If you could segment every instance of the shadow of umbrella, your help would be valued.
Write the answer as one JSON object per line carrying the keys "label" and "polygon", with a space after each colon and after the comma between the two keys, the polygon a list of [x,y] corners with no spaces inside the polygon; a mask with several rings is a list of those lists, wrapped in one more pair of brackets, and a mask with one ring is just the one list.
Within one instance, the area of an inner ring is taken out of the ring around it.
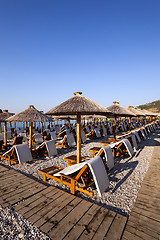
{"label": "shadow of umbrella", "polygon": [[83,93],[81,92],[75,92],[73,97],[64,102],[48,111],[46,114],[49,115],[76,115],[77,123],[77,163],[80,163],[81,159],[81,115],[95,115],[93,114],[99,115],[112,116],[112,113],[108,110],[102,106],[85,97],[81,95]]}

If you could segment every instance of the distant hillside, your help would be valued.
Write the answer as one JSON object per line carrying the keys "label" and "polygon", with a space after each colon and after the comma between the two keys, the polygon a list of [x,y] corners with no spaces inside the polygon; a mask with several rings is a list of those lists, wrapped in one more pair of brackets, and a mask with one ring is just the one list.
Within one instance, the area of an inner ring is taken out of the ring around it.
{"label": "distant hillside", "polygon": [[160,112],[160,100],[156,100],[158,101],[153,101],[153,102],[142,105],[137,106],[139,107],[139,108],[148,110],[154,112]]}

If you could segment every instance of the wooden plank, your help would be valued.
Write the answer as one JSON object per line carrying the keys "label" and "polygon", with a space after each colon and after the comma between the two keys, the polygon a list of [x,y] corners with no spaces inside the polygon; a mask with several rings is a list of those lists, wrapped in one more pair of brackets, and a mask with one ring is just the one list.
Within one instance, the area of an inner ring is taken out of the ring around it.
{"label": "wooden plank", "polygon": [[111,225],[116,215],[116,213],[112,211],[109,211],[108,213],[99,227],[95,234],[93,238],[93,240],[102,239],[103,239]]}
{"label": "wooden plank", "polygon": [[43,185],[35,185],[35,186],[28,189],[18,195],[14,198],[14,196],[11,200],[10,198],[10,204],[12,204],[12,205],[17,203],[18,202],[23,200],[29,197],[31,197],[31,196],[36,194],[36,193],[41,191],[47,187]]}
{"label": "wooden plank", "polygon": [[[160,214],[159,215],[157,211],[157,213],[153,213],[151,208],[151,212],[150,210],[149,212],[150,209],[144,209],[134,206],[133,210],[132,211],[138,214],[140,214],[147,217],[152,219],[156,221],[159,221],[160,223]],[[158,212],[160,213],[160,211]]]}
{"label": "wooden plank", "polygon": [[138,214],[134,212],[133,211],[129,218],[129,221],[136,222],[138,226],[139,225],[140,225],[150,229],[152,229],[152,231],[158,232],[160,235],[160,223],[156,221],[142,215]]}
{"label": "wooden plank", "polygon": [[[126,229],[122,237],[122,240],[141,240],[144,239],[132,233],[127,231]],[[118,240],[118,239],[117,238],[117,240]],[[151,239],[150,238],[150,240],[151,240]]]}
{"label": "wooden plank", "polygon": [[8,168],[1,165],[0,166],[0,173],[5,172],[11,170],[9,169]]}
{"label": "wooden plank", "polygon": [[41,227],[40,225],[40,229],[44,232],[47,233],[51,231],[51,229],[54,229],[54,225],[55,226],[66,216],[81,202],[82,202],[82,200],[76,197],[72,200],[72,201],[65,205],[58,213],[53,215],[53,218],[52,215],[52,211],[51,213],[49,212],[46,217],[46,222]]}
{"label": "wooden plank", "polygon": [[133,233],[135,233],[136,236],[136,230],[140,231],[148,235],[148,237],[149,235],[151,240],[151,237],[154,238],[158,239],[159,238],[159,234],[158,234],[150,229],[143,227],[145,226],[137,225],[136,223],[129,221],[128,222],[126,228],[127,231]]}
{"label": "wooden plank", "polygon": [[134,234],[136,240],[138,236],[139,237],[142,239],[147,240],[156,239],[158,239],[152,236],[148,235],[149,234],[145,232],[140,230],[137,228],[135,228],[131,226],[127,225],[126,230],[127,231],[133,234]]}
{"label": "wooden plank", "polygon": [[[104,208],[100,208],[97,212],[92,220],[88,225],[86,229],[82,234],[79,239],[81,240],[85,239],[84,240],[92,239],[100,227],[104,220],[106,218],[110,211]],[[102,238],[104,237],[106,232],[107,232],[107,227],[104,234],[104,230],[101,234],[104,236],[100,239],[104,239]],[[112,215],[112,221],[114,217]]]}
{"label": "wooden plank", "polygon": [[81,234],[86,230],[84,229],[88,230],[88,225],[91,221],[97,212],[100,208],[101,207],[95,204],[93,204],[89,210],[87,212],[72,229],[65,237],[65,238],[63,239],[68,240],[66,239],[71,240],[73,239],[74,240],[78,239]]}
{"label": "wooden plank", "polygon": [[[36,217],[39,211],[43,211],[41,210],[44,209],[44,205],[41,206],[39,203],[37,206],[37,201],[35,204],[34,202],[33,208],[28,211],[24,214],[25,218],[32,222],[33,220],[37,219]],[[63,192],[59,191],[57,192],[54,194],[53,194],[52,198],[46,200],[48,205],[49,203],[54,201],[62,195],[62,193]]]}
{"label": "wooden plank", "polygon": [[143,211],[149,212],[149,214],[153,214],[154,217],[153,218],[159,219],[160,214],[160,210],[156,208],[155,209],[153,205],[153,208],[150,204],[146,204],[143,202],[138,201],[138,202],[135,203],[133,210],[134,210],[135,207],[141,209],[145,210]]}
{"label": "wooden plank", "polygon": [[7,181],[3,183],[3,186],[0,186],[0,195],[4,194],[4,192],[8,192],[7,193],[12,191],[12,189],[19,188],[27,184],[32,184],[36,182],[36,181],[30,179],[26,177],[22,176],[23,177],[18,180],[15,178],[11,181]]}
{"label": "wooden plank", "polygon": [[[63,194],[63,198],[56,199],[55,201],[51,203],[49,207],[50,209],[48,212],[48,205],[47,208],[47,214],[46,212],[46,208],[45,211],[40,211],[39,218],[40,219],[36,220],[34,218],[34,225],[38,227],[40,227],[45,224],[47,223],[45,222],[50,223],[51,223],[51,229],[53,227],[53,223],[50,222],[53,222],[49,220],[54,217],[57,214],[68,204],[72,202],[75,198],[75,196],[69,194],[65,194],[64,196]],[[49,227],[49,224],[47,224],[47,227]]]}
{"label": "wooden plank", "polygon": [[[56,225],[54,227],[49,233],[49,237],[56,239],[63,239],[65,236],[73,227],[79,220],[89,209],[92,205],[92,203],[82,200],[76,207],[70,212],[71,213],[66,216]],[[56,221],[56,217],[55,215],[55,219]]]}
{"label": "wooden plank", "polygon": [[104,238],[104,240],[113,239],[113,240],[116,239],[118,240],[119,238],[120,240],[123,233],[127,220],[127,217],[123,216],[119,214],[117,214],[114,219],[114,221],[113,221],[111,226],[109,230]]}
{"label": "wooden plank", "polygon": [[35,182],[30,182],[30,180],[28,179],[24,179],[24,180],[22,183],[20,180],[20,183],[16,182],[15,184],[12,185],[12,183],[10,189],[8,186],[0,190],[0,196],[2,196],[2,198],[7,198],[11,196],[13,196],[13,194],[16,195],[16,193],[23,192],[25,189],[33,187],[34,185],[38,185],[37,184],[36,180]]}
{"label": "wooden plank", "polygon": [[40,192],[37,193],[26,200],[14,206],[14,208],[16,211],[20,211],[20,209],[22,209],[26,207],[33,202],[41,197],[46,195],[48,193],[55,190],[57,188],[55,188],[51,186],[50,186],[46,188]]}
{"label": "wooden plank", "polygon": [[2,198],[4,202],[3,201],[3,206],[8,206],[16,203],[27,198],[32,195],[46,188],[46,186],[40,184],[40,185],[35,183],[33,186],[33,183],[31,187],[31,185],[27,186],[26,186],[23,188],[18,189],[8,195],[7,195],[0,197]]}

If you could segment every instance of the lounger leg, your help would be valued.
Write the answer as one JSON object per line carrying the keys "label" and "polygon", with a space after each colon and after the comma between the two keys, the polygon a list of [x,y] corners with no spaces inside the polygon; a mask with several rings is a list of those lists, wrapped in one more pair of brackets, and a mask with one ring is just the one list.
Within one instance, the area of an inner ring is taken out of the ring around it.
{"label": "lounger leg", "polygon": [[70,190],[71,194],[74,194],[75,196],[75,181],[73,180],[71,180],[71,185]]}
{"label": "lounger leg", "polygon": [[43,181],[46,182],[46,174],[43,174]]}

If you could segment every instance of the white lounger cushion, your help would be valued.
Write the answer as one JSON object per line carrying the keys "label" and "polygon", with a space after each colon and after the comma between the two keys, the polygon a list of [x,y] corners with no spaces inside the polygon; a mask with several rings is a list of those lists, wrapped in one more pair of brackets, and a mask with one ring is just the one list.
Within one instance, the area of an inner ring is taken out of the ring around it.
{"label": "white lounger cushion", "polygon": [[97,157],[92,158],[94,159],[89,160],[87,164],[88,164],[92,173],[94,179],[95,185],[97,189],[99,196],[101,197],[103,192],[109,187],[109,179],[103,162],[101,158],[97,156]]}
{"label": "white lounger cushion", "polygon": [[56,147],[55,142],[54,140],[49,140],[51,141],[46,141],[45,143],[48,154],[49,157],[56,155],[57,155],[57,151]]}
{"label": "white lounger cushion", "polygon": [[133,145],[136,151],[138,148],[138,147],[135,135],[133,133],[131,136],[133,144]]}
{"label": "white lounger cushion", "polygon": [[133,133],[135,133],[135,137],[136,136],[139,143],[141,142],[141,140],[138,133],[139,130],[137,130]]}
{"label": "white lounger cushion", "polygon": [[38,143],[42,143],[43,142],[42,135],[40,133],[36,133],[34,134],[35,140],[35,142]]}
{"label": "white lounger cushion", "polygon": [[57,139],[56,134],[56,132],[54,131],[52,132],[50,132],[51,138],[52,140],[56,140]]}
{"label": "white lounger cushion", "polygon": [[111,126],[109,126],[110,135],[111,134],[113,134]]}
{"label": "white lounger cushion", "polygon": [[61,174],[68,175],[72,174],[82,169],[85,164],[89,164],[88,165],[91,171],[94,178],[95,183],[99,196],[101,197],[103,192],[109,187],[109,181],[107,173],[103,162],[101,158],[97,156],[94,158],[84,162],[83,163],[75,164],[64,169],[58,173],[54,174],[54,176],[61,176]]}
{"label": "white lounger cushion", "polygon": [[21,164],[28,161],[31,161],[32,159],[31,151],[30,150],[28,144],[18,144],[20,145],[16,145],[14,146],[16,151],[19,163],[21,163]]}
{"label": "white lounger cushion", "polygon": [[[107,164],[107,165],[110,171],[114,166],[114,160],[111,147],[109,146],[104,146],[106,147],[102,148],[104,152]],[[100,148],[100,150],[97,154],[96,156],[98,156],[98,155],[101,150]]]}
{"label": "white lounger cushion", "polygon": [[143,130],[144,129],[140,129],[141,132],[144,139],[146,139],[146,136]]}
{"label": "white lounger cushion", "polygon": [[67,142],[69,147],[72,147],[76,145],[76,143],[74,137],[72,133],[68,133],[70,134],[67,134]]}
{"label": "white lounger cushion", "polygon": [[100,138],[101,136],[100,132],[98,128],[95,128],[94,130],[97,138]]}
{"label": "white lounger cushion", "polygon": [[102,125],[103,133],[104,136],[107,136],[107,131],[105,127],[103,126],[105,125]]}
{"label": "white lounger cushion", "polygon": [[84,131],[82,129],[81,131],[81,138],[83,143],[87,142],[86,141],[86,135]]}

